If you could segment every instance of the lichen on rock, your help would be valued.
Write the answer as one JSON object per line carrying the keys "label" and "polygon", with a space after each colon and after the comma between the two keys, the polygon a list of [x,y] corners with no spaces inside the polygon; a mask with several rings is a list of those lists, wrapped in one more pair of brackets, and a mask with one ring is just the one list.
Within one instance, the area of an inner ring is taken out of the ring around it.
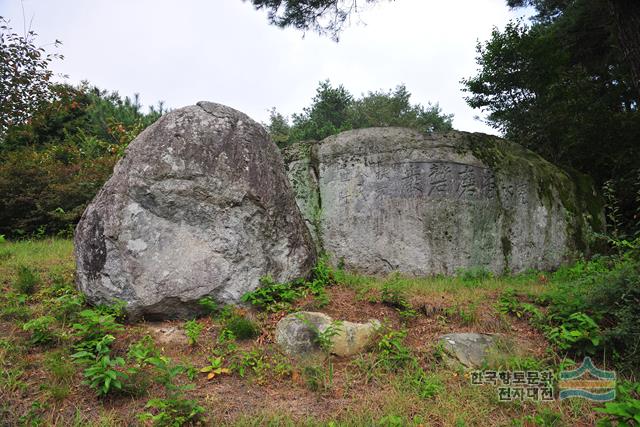
{"label": "lichen on rock", "polygon": [[600,230],[603,223],[602,206],[588,178],[566,172],[518,145],[493,136],[452,131],[442,134],[423,134],[415,130],[399,128],[372,128],[344,132],[321,141],[286,148],[285,160],[297,200],[319,247],[351,270],[367,274],[385,274],[393,270],[412,275],[452,274],[461,269],[481,267],[496,273],[515,273],[530,269],[553,269],[589,250],[593,233]]}
{"label": "lichen on rock", "polygon": [[277,148],[260,125],[241,112],[219,104],[203,102],[167,113],[143,132],[129,145],[124,158],[119,161],[112,176],[85,211],[75,233],[75,252],[77,264],[77,284],[90,303],[101,304],[121,300],[126,303],[125,310],[132,320],[143,316],[148,319],[189,317],[201,311],[198,300],[208,295],[221,303],[238,303],[243,294],[256,288],[262,276],[270,275],[275,281],[284,282],[307,276],[315,262],[315,252],[311,238],[297,207]]}

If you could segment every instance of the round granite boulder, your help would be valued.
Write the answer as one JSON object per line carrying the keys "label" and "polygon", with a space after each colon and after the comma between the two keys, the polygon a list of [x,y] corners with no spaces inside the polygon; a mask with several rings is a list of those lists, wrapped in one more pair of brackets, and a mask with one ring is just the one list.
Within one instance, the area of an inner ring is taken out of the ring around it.
{"label": "round granite boulder", "polygon": [[219,104],[201,102],[168,113],[139,135],[129,146],[124,157],[116,166],[113,175],[88,207],[76,229],[75,252],[77,267],[77,285],[91,303],[108,303],[117,299],[126,302],[126,311],[130,318],[170,318],[191,316],[200,310],[198,300],[209,295],[221,303],[237,303],[243,294],[256,288],[262,276],[269,275],[276,281],[283,282],[306,276],[315,262],[315,249],[286,177],[283,162],[277,148],[260,125],[241,112]]}

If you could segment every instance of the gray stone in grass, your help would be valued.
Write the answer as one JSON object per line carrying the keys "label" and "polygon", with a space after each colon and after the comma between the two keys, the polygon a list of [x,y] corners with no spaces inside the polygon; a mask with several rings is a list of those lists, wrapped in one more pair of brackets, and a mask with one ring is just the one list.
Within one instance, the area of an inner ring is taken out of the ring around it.
{"label": "gray stone in grass", "polygon": [[276,328],[276,341],[287,354],[295,356],[306,356],[321,352],[317,340],[318,332],[325,332],[333,323],[337,329],[336,334],[331,337],[331,353],[343,357],[349,357],[364,351],[371,343],[380,325],[379,320],[370,320],[365,323],[359,323],[344,321],[334,324],[332,318],[324,313],[314,312],[297,312],[289,315],[279,321]]}
{"label": "gray stone in grass", "polygon": [[455,359],[467,368],[477,368],[483,365],[490,350],[496,343],[495,339],[492,335],[475,333],[452,333],[440,337],[439,342],[442,345],[446,355]]}

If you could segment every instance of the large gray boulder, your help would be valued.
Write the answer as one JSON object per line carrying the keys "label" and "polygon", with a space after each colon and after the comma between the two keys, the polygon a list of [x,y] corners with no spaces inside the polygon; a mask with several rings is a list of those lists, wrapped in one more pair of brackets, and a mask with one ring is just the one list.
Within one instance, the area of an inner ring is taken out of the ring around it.
{"label": "large gray boulder", "polygon": [[236,303],[244,293],[258,287],[260,276],[271,275],[275,281],[287,281],[307,275],[316,260],[313,243],[295,202],[278,149],[270,140],[263,127],[242,113],[220,104],[201,102],[196,105],[179,109],[165,115],[138,136],[129,146],[124,157],[116,166],[113,175],[88,207],[76,229],[75,252],[77,267],[77,285],[91,303],[107,303],[117,298],[127,303],[126,310],[131,318],[166,318],[191,316],[199,310],[198,300],[208,295],[222,303]]}
{"label": "large gray boulder", "polygon": [[394,270],[410,275],[454,274],[459,270],[480,267],[496,273],[519,272],[529,269],[553,269],[589,249],[589,236],[603,226],[602,206],[589,181],[580,176],[572,176],[521,146],[489,135],[452,132],[441,134],[425,134],[405,128],[372,128],[344,132],[317,143],[298,144],[284,150],[289,178],[296,192],[297,201],[318,246],[327,251],[336,261],[342,260],[347,269],[366,274],[385,274]]}

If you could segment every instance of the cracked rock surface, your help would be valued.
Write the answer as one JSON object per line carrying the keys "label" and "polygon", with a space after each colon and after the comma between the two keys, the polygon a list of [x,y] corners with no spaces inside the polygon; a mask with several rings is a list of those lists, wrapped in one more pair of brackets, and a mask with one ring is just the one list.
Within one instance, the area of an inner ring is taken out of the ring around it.
{"label": "cracked rock surface", "polygon": [[117,298],[127,303],[126,311],[130,318],[162,319],[192,316],[200,310],[198,300],[208,295],[221,303],[236,303],[245,292],[256,289],[260,276],[271,275],[278,283],[306,276],[315,262],[315,251],[311,238],[297,207],[277,148],[260,125],[241,112],[219,104],[201,102],[168,113],[140,134],[129,146],[123,159],[118,162],[112,176],[88,207],[77,227],[74,241],[77,266],[77,285],[91,304],[107,303]]}

